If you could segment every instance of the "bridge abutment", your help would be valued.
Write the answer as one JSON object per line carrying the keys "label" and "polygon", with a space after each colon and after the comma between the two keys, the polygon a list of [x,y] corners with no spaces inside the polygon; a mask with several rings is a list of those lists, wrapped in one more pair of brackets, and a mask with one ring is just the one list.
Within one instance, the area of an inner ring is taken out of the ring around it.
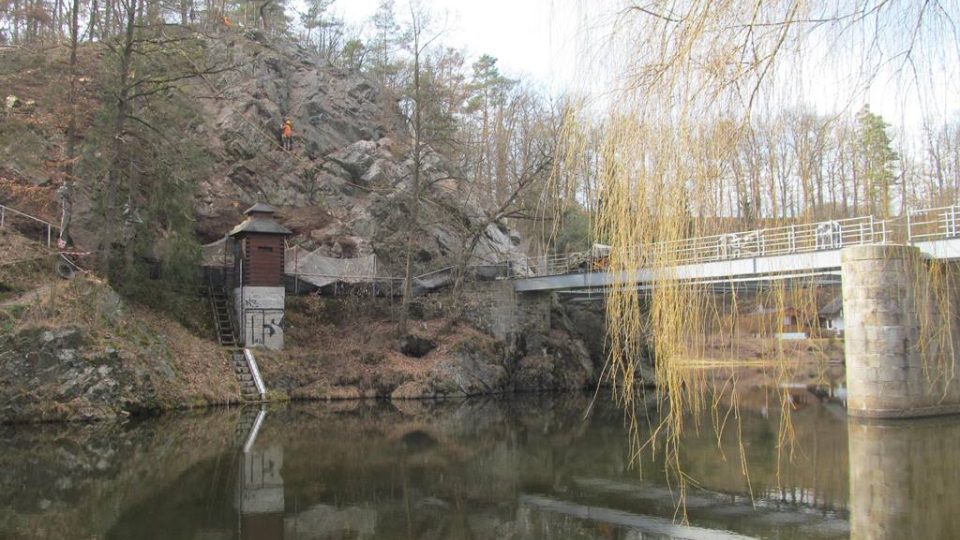
{"label": "bridge abutment", "polygon": [[932,285],[925,261],[917,247],[897,245],[865,245],[845,248],[842,252],[841,263],[844,314],[846,322],[845,349],[848,392],[848,414],[856,417],[893,418],[916,417],[960,412],[960,384],[952,378],[958,367],[954,352],[959,345],[951,302],[938,302],[934,285],[946,287],[947,280]]}
{"label": "bridge abutment", "polygon": [[545,336],[551,329],[551,310],[553,299],[553,292],[546,291],[519,294],[515,293],[513,281],[480,282],[467,285],[465,289],[465,300],[470,307],[465,314],[474,324],[501,340],[512,341],[518,334],[533,337]]}

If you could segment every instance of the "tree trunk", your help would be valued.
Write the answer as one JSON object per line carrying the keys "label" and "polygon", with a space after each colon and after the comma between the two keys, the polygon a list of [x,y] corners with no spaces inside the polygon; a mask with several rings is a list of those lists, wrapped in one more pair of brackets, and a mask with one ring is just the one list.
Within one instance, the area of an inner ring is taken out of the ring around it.
{"label": "tree trunk", "polygon": [[[74,161],[76,157],[77,131],[76,87],[77,83],[77,55],[79,35],[79,0],[73,0],[72,5],[70,29],[70,50],[69,69],[70,85],[69,90],[70,116],[67,131],[66,165],[65,174],[66,182],[72,182],[74,174]],[[68,242],[68,237],[63,239]]]}
{"label": "tree trunk", "polygon": [[97,23],[98,15],[98,8],[99,10],[98,0],[92,0],[91,4],[87,35],[88,35],[88,41],[92,42],[95,38],[95,31]]}
{"label": "tree trunk", "polygon": [[419,226],[420,202],[420,179],[422,160],[421,138],[422,132],[420,64],[419,33],[415,30],[414,39],[414,73],[414,123],[413,128],[414,132],[412,185],[410,197],[411,205],[405,253],[405,266],[403,292],[399,325],[399,333],[402,337],[407,334],[408,309],[412,299],[412,280],[413,274],[412,261],[416,235]]}
{"label": "tree trunk", "polygon": [[105,218],[100,245],[101,249],[100,270],[103,275],[109,276],[118,222],[117,203],[117,191],[120,186],[120,171],[126,169],[125,164],[126,159],[123,136],[130,108],[129,95],[129,76],[134,47],[134,36],[139,0],[131,0],[132,3],[127,5],[124,44],[121,54],[118,81],[116,111],[113,124],[112,157],[105,187]]}

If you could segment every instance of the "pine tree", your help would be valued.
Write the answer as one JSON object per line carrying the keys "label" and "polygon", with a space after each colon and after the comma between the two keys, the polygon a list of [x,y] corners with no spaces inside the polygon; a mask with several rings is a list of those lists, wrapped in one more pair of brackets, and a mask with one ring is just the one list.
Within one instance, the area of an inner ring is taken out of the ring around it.
{"label": "pine tree", "polygon": [[394,0],[381,0],[371,20],[374,28],[373,36],[368,40],[370,55],[370,70],[375,79],[385,88],[395,88],[398,83],[397,79],[402,64],[396,59],[396,51],[404,40],[401,28],[396,19]]}
{"label": "pine tree", "polygon": [[900,157],[891,149],[891,140],[886,130],[889,126],[881,116],[871,112],[869,106],[865,105],[857,115],[858,155],[857,163],[865,191],[864,195],[868,205],[868,212],[884,218],[891,216],[891,188],[895,180],[894,166]]}

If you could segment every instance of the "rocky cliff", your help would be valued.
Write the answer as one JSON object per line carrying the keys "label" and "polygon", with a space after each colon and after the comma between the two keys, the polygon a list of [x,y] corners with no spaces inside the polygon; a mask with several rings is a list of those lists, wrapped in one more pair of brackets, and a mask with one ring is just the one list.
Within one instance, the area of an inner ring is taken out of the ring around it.
{"label": "rocky cliff", "polygon": [[[411,137],[395,98],[359,73],[333,67],[311,51],[284,39],[268,38],[256,30],[224,36],[208,42],[209,61],[244,66],[213,81],[196,81],[190,90],[202,105],[204,119],[199,128],[215,161],[213,173],[201,184],[196,204],[198,233],[205,242],[219,238],[241,219],[241,212],[259,197],[280,208],[280,220],[297,234],[293,240],[332,256],[351,257],[375,253],[387,270],[398,270],[407,227],[412,162]],[[475,225],[482,213],[478,207],[463,200],[459,172],[443,156],[429,149],[423,162],[422,180],[431,186],[424,194],[423,234],[418,235],[416,265],[419,273],[448,263],[462,247],[463,222]],[[518,253],[519,237],[501,222],[489,225],[475,255],[482,260],[499,260]],[[294,149],[283,151],[279,138],[281,122],[288,117],[294,125]],[[215,91],[215,99],[198,99]]]}
{"label": "rocky cliff", "polygon": [[[313,52],[288,39],[251,30],[208,36],[192,35],[203,51],[205,64],[231,67],[218,73],[184,80],[179,88],[199,113],[190,123],[191,137],[212,160],[211,172],[196,186],[195,231],[203,244],[220,238],[242,219],[242,211],[261,198],[280,209],[280,220],[297,234],[292,240],[331,256],[350,257],[376,253],[386,272],[397,272],[408,221],[412,139],[395,96],[384,91],[360,73],[334,67]],[[68,69],[60,51],[46,57],[27,50],[4,53],[0,58],[0,87],[33,105],[19,109],[0,121],[0,150],[7,157],[0,165],[0,200],[51,221],[59,221],[58,185],[63,184],[67,121],[71,113],[63,80]],[[450,263],[462,246],[464,227],[481,225],[482,214],[475,201],[465,198],[460,171],[445,157],[427,147],[422,173],[426,189],[415,265],[418,274]],[[77,106],[81,147],[89,136],[110,84],[103,68],[106,56],[98,44],[87,44],[80,52]],[[73,235],[80,247],[95,248],[100,223],[94,211],[93,185],[102,179],[81,177],[76,180]],[[491,223],[476,250],[477,258],[498,260],[517,255],[520,238],[503,223]],[[294,128],[293,150],[282,150],[279,131],[284,118],[291,118]],[[101,150],[83,147],[94,160],[103,157]]]}

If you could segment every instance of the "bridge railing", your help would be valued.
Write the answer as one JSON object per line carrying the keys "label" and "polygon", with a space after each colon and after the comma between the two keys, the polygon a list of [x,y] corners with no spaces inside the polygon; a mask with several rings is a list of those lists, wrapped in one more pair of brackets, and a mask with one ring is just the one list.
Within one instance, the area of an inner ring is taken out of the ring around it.
{"label": "bridge railing", "polygon": [[[756,257],[809,253],[840,248],[853,245],[886,243],[892,240],[890,222],[876,219],[872,216],[859,217],[805,224],[800,224],[691,238],[628,248],[626,257],[638,261],[639,266],[662,264],[672,265],[695,264]],[[570,254],[548,255],[527,258],[523,261],[532,276],[545,276],[605,269],[606,259],[587,252]]]}
{"label": "bridge railing", "polygon": [[715,235],[658,243],[646,248],[648,260],[674,264],[690,264],[746,258],[807,253],[841,248],[852,245],[884,243],[888,241],[887,222],[875,219],[871,216],[860,217],[805,224],[800,224]]}
{"label": "bridge railing", "polygon": [[960,204],[942,207],[910,211],[906,216],[906,239],[908,243],[954,238],[960,236]]}
{"label": "bridge railing", "polygon": [[528,272],[534,276],[543,276],[558,275],[583,271],[590,267],[589,252],[578,252],[570,254],[553,254],[528,257],[516,261],[512,264],[514,271]]}

